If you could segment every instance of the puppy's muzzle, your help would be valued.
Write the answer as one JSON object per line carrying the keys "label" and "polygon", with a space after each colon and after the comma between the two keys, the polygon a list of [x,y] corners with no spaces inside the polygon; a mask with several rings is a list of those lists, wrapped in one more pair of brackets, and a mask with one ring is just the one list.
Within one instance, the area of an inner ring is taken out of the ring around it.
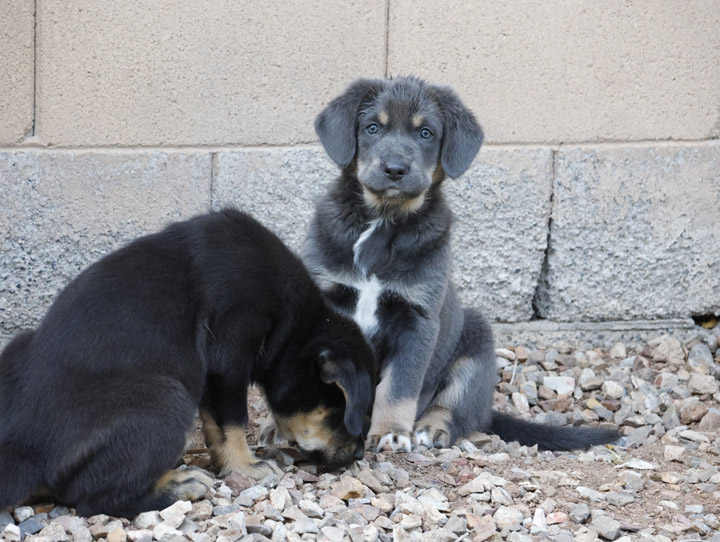
{"label": "puppy's muzzle", "polygon": [[392,181],[399,181],[402,177],[406,175],[409,170],[409,165],[401,161],[395,160],[391,160],[386,162],[382,165],[384,173],[387,178]]}

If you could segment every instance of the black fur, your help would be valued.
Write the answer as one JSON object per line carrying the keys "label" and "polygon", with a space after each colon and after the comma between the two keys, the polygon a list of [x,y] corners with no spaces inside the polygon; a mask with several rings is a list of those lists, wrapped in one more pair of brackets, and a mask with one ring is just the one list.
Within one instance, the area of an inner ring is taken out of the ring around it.
{"label": "black fur", "polygon": [[[80,514],[104,513],[130,517],[144,510],[162,508],[176,500],[175,481],[156,489],[155,482],[173,467],[181,454],[198,405],[201,401],[219,427],[243,427],[247,422],[246,391],[251,381],[262,385],[274,415],[292,415],[323,406],[329,411],[328,422],[338,441],[348,445],[349,453],[323,450],[318,459],[334,465],[348,464],[363,442],[358,420],[370,407],[375,359],[356,325],[329,308],[298,258],[264,227],[244,213],[229,209],[170,225],[161,232],[138,239],[89,267],[61,292],[36,330],[19,334],[0,356],[0,507],[17,504],[41,489],[65,504],[76,506]],[[327,367],[343,369],[330,374]]]}

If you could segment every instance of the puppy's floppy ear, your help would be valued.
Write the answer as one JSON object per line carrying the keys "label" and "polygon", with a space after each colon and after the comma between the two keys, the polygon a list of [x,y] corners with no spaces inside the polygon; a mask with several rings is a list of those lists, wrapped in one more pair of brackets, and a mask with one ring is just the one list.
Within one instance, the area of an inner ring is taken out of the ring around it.
{"label": "puppy's floppy ear", "polygon": [[454,91],[446,87],[435,87],[436,95],[444,115],[444,134],[441,155],[441,165],[446,174],[452,178],[456,178],[468,169],[482,144],[484,135],[472,112],[464,106]]}
{"label": "puppy's floppy ear", "polygon": [[360,107],[367,98],[382,88],[383,80],[359,79],[350,85],[344,93],[332,101],[317,117],[315,121],[315,130],[323,146],[330,157],[334,161],[342,168],[350,164],[355,156],[356,146],[356,136],[358,112]]}
{"label": "puppy's floppy ear", "polygon": [[336,384],[344,394],[346,401],[344,420],[345,425],[349,433],[354,436],[360,435],[363,429],[363,422],[364,416],[369,409],[372,391],[370,377],[366,371],[358,371],[354,364],[348,359],[338,361],[332,360],[330,353],[326,352],[320,355],[320,368],[321,380],[328,384]]}

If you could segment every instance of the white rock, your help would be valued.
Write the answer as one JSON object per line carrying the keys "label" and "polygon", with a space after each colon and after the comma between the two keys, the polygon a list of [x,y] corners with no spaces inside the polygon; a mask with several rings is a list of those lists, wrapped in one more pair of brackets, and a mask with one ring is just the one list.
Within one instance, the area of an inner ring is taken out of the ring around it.
{"label": "white rock", "polygon": [[169,527],[178,528],[183,523],[186,514],[192,510],[192,504],[188,501],[178,501],[159,512],[159,516],[163,519],[165,524],[171,526]]}
{"label": "white rock", "polygon": [[501,506],[497,510],[493,517],[495,523],[499,529],[508,528],[512,526],[519,525],[522,523],[523,515],[521,511],[509,507]]}
{"label": "white rock", "polygon": [[541,507],[537,507],[534,514],[532,522],[531,530],[531,534],[537,534],[546,531],[548,527],[546,519],[545,511]]}
{"label": "white rock", "polygon": [[21,523],[25,521],[34,515],[34,511],[32,507],[28,506],[21,506],[14,509],[14,515],[17,523]]}
{"label": "white rock", "polygon": [[513,404],[518,411],[522,414],[528,413],[530,409],[527,397],[524,393],[514,392],[512,394],[512,400]]}
{"label": "white rock", "polygon": [[610,356],[615,359],[621,359],[625,358],[627,354],[625,345],[620,342],[613,344],[609,352]]}
{"label": "white rock", "polygon": [[575,388],[575,380],[573,377],[561,376],[545,376],[543,379],[543,385],[550,389],[555,391],[559,394],[571,394]]}
{"label": "white rock", "polygon": [[713,376],[709,375],[693,374],[688,383],[688,388],[692,393],[699,394],[713,394],[719,392],[719,385],[717,380]]}
{"label": "white rock", "polygon": [[143,529],[147,529],[151,530],[155,528],[161,521],[160,515],[158,511],[148,511],[140,514],[135,518],[134,523],[138,528]]}
{"label": "white rock", "polygon": [[614,381],[605,381],[602,386],[602,391],[605,396],[615,399],[619,399],[623,397],[626,392],[625,388],[618,383]]}
{"label": "white rock", "polygon": [[299,508],[310,517],[322,518],[324,512],[322,508],[317,504],[311,501],[303,499],[299,503]]}
{"label": "white rock", "polygon": [[170,526],[163,523],[159,523],[153,530],[153,537],[158,540],[160,540],[165,536],[177,536],[182,537],[184,536],[182,532]]}

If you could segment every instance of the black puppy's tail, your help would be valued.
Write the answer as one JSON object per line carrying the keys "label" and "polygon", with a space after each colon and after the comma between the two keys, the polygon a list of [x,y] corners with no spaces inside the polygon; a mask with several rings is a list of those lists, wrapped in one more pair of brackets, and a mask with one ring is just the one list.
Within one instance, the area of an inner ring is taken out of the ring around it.
{"label": "black puppy's tail", "polygon": [[530,446],[537,444],[540,450],[549,450],[566,451],[580,449],[586,449],[592,446],[610,443],[618,439],[620,435],[615,430],[587,427],[563,426],[556,426],[532,423],[509,415],[493,411],[491,424],[489,432],[497,435],[506,442],[518,441],[521,445]]}
{"label": "black puppy's tail", "polygon": [[12,450],[9,446],[0,444],[0,511],[8,506],[18,505],[33,495],[41,484],[40,471],[34,463]]}

